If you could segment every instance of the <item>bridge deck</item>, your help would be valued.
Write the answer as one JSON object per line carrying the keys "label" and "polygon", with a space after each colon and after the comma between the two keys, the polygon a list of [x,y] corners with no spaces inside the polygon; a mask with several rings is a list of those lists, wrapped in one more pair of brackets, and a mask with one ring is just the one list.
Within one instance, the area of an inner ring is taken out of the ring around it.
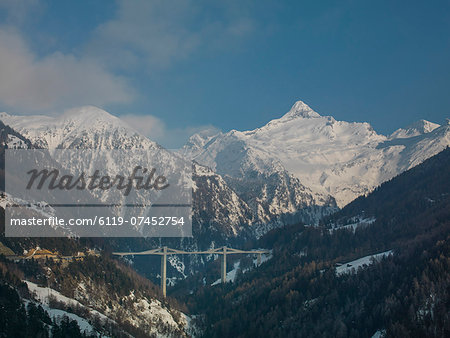
{"label": "bridge deck", "polygon": [[186,251],[174,249],[166,247],[159,248],[138,252],[114,252],[111,254],[123,257],[123,256],[138,255],[161,255],[161,286],[163,297],[166,297],[166,267],[167,255],[184,254],[213,254],[222,255],[221,273],[221,277],[222,283],[226,283],[226,256],[229,254],[257,254],[258,256],[257,264],[259,265],[261,262],[261,254],[268,254],[271,252],[268,250],[254,250],[248,251],[225,247],[202,251]]}

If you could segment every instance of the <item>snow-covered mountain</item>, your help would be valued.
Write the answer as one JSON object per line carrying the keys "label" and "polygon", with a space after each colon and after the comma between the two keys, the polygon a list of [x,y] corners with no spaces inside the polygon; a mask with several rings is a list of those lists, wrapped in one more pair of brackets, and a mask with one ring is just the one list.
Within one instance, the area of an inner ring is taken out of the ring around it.
{"label": "snow-covered mountain", "polygon": [[[390,138],[376,133],[368,123],[337,121],[332,116],[321,116],[302,101],[298,101],[292,107],[290,111],[280,118],[271,121],[263,127],[243,132],[234,130],[213,136],[193,135],[182,152],[200,163],[208,166],[224,177],[227,182],[251,205],[253,201],[264,199],[270,210],[277,205],[280,212],[288,212],[302,206],[291,202],[286,193],[269,195],[268,191],[280,191],[281,182],[269,183],[268,178],[275,177],[289,177],[289,187],[298,186],[295,195],[306,206],[313,204],[322,206],[334,198],[340,208],[358,196],[367,193],[381,183],[418,164],[442,150],[450,144],[450,125],[441,126],[427,121],[421,121],[406,129],[397,130]],[[252,182],[244,187],[243,182]]]}
{"label": "snow-covered mountain", "polygon": [[[266,155],[266,149],[249,146],[242,137],[242,133],[235,131],[225,134],[220,134],[213,138],[205,139],[202,147],[199,135],[194,135],[189,142],[194,145],[193,138],[196,142],[194,148],[185,147],[181,150],[184,156],[193,158],[200,163],[212,168],[216,172],[220,174],[230,186],[247,204],[251,209],[254,217],[260,224],[275,223],[280,225],[299,220],[315,222],[318,218],[317,210],[312,211],[311,208],[317,207],[334,210],[335,204],[333,198],[326,194],[312,194],[311,190],[303,185],[298,179],[288,172],[283,164],[278,158]],[[196,156],[196,151],[200,154]]]}
{"label": "snow-covered mountain", "polygon": [[[321,116],[302,101],[297,101],[290,111],[280,118],[271,121],[263,127],[248,131],[233,130],[226,133],[205,132],[193,135],[178,155],[162,150],[166,161],[181,155],[198,163],[194,165],[194,218],[202,232],[209,228],[228,237],[250,230],[259,235],[274,227],[300,220],[311,223],[316,222],[321,216],[347,204],[359,195],[366,194],[379,184],[408,169],[440,151],[450,144],[449,124],[442,126],[422,120],[404,129],[399,129],[389,137],[376,133],[368,123],[337,121],[332,116]],[[49,148],[104,149],[162,149],[159,145],[136,131],[118,118],[96,107],[88,106],[71,110],[59,116],[14,116],[0,112],[0,120],[9,125],[39,147]],[[112,161],[111,165],[128,165],[130,164]]]}
{"label": "snow-covered mountain", "polygon": [[437,128],[441,126],[440,125],[435,123],[424,120],[420,120],[410,125],[405,128],[400,128],[395,131],[390,135],[390,139],[401,138],[407,138],[425,134],[431,132]]}
{"label": "snow-covered mountain", "polygon": [[193,206],[194,218],[198,220],[199,232],[218,232],[218,235],[223,238],[230,237],[234,237],[245,231],[254,221],[251,211],[247,204],[229,187],[222,177],[206,167],[194,163],[193,182],[194,180],[193,195],[194,208]]}
{"label": "snow-covered mountain", "polygon": [[[162,161],[166,171],[171,164],[175,170],[179,168],[180,156],[164,149],[155,142],[142,135],[118,118],[96,107],[88,106],[67,111],[62,115],[53,117],[45,116],[15,116],[0,112],[0,121],[15,129],[3,126],[4,142],[10,147],[20,141],[17,137],[21,137],[28,142],[26,148],[32,147],[55,149],[61,148],[81,149],[124,150],[128,151],[109,154],[105,160],[108,168],[117,171],[120,167],[133,168],[143,157],[133,158],[132,154],[152,150],[152,159]],[[241,232],[248,233],[250,227],[255,221],[246,204],[227,184],[220,175],[199,164],[192,164],[193,192],[193,228],[197,231],[196,235],[200,234],[208,238],[212,233],[218,235],[212,237],[223,239],[239,236]],[[97,196],[102,202],[115,203],[122,203],[123,195],[112,192]],[[87,158],[80,171],[92,172],[95,168],[94,159]],[[144,197],[137,192],[133,202],[145,204]],[[63,167],[67,161],[61,160],[60,163]]]}
{"label": "snow-covered mountain", "polygon": [[66,111],[64,114],[54,117],[48,116],[16,116],[5,113],[0,113],[0,120],[13,128],[21,134],[32,141],[37,147],[53,149],[57,148],[88,149],[146,149],[159,148],[157,143],[141,135],[136,131],[118,118],[99,108],[92,106],[85,106]]}

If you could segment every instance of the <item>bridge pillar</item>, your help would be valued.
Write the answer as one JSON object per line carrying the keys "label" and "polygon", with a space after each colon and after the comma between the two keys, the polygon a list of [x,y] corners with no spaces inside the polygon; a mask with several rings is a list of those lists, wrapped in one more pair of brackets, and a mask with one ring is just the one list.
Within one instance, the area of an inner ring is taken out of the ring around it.
{"label": "bridge pillar", "polygon": [[167,248],[165,245],[163,248],[163,253],[161,257],[161,286],[162,292],[164,299],[166,296],[166,268],[167,252]]}
{"label": "bridge pillar", "polygon": [[261,259],[262,255],[263,254],[259,253],[257,255],[257,266],[261,265]]}
{"label": "bridge pillar", "polygon": [[224,246],[222,255],[223,255],[222,259],[221,270],[221,279],[222,283],[226,283],[226,273],[227,275],[226,268],[226,262],[227,248],[228,247]]}

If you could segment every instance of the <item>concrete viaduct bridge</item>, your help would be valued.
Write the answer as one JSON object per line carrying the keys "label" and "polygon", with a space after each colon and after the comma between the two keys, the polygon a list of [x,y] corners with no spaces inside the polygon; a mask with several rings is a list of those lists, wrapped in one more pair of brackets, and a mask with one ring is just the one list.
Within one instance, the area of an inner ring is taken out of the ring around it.
{"label": "concrete viaduct bridge", "polygon": [[163,297],[166,297],[166,269],[167,255],[186,254],[213,254],[222,255],[221,270],[221,279],[222,283],[226,283],[226,258],[228,254],[253,254],[257,255],[257,265],[261,265],[261,258],[262,254],[268,254],[271,252],[267,250],[254,250],[248,251],[230,248],[226,247],[226,246],[219,248],[203,251],[191,251],[191,252],[169,248],[164,246],[164,247],[145,251],[137,252],[113,252],[112,254],[120,257],[134,255],[161,255],[161,286]]}

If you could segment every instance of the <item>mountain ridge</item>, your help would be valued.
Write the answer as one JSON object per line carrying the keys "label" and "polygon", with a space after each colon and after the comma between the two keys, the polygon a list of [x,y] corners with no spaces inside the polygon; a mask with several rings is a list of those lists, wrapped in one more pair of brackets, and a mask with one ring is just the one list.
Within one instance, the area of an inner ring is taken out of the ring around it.
{"label": "mountain ridge", "polygon": [[[377,133],[369,123],[338,121],[331,116],[322,116],[316,113],[302,101],[297,101],[289,112],[259,128],[248,131],[232,131],[202,138],[202,135],[194,135],[183,149],[184,153],[199,162],[212,168],[224,177],[230,176],[244,175],[250,163],[254,163],[252,169],[263,173],[274,173],[270,166],[260,167],[258,163],[278,163],[278,166],[296,178],[315,195],[330,196],[335,198],[340,208],[358,196],[370,192],[374,187],[442,150],[446,145],[450,144],[450,135],[446,127],[431,123],[423,123],[423,138],[413,138],[417,135],[399,138],[391,138]],[[227,167],[220,165],[224,158],[234,157],[235,161]],[[236,160],[235,153],[245,151],[248,156]],[[395,141],[400,139],[409,141],[403,142]]]}
{"label": "mountain ridge", "polygon": [[[424,120],[405,130],[423,131],[418,135],[397,133],[395,138],[378,134],[369,123],[338,121],[331,116],[321,116],[303,101],[297,101],[287,113],[259,128],[247,131],[209,132],[194,134],[177,154],[210,168],[219,178],[213,181],[233,190],[242,201],[236,204],[250,209],[252,214],[245,223],[265,225],[259,233],[267,231],[267,222],[279,227],[289,221],[300,221],[316,224],[319,217],[335,211],[337,207],[342,207],[355,198],[371,191],[374,187],[430,157],[450,144],[450,129],[446,126],[440,126]],[[140,134],[118,118],[97,107],[86,106],[67,111],[59,117],[37,116],[15,116],[0,112],[0,119],[28,138],[39,147],[48,148],[119,149],[156,149],[162,146]],[[240,219],[248,210],[236,210],[235,219]],[[227,192],[222,196],[232,196]]]}

